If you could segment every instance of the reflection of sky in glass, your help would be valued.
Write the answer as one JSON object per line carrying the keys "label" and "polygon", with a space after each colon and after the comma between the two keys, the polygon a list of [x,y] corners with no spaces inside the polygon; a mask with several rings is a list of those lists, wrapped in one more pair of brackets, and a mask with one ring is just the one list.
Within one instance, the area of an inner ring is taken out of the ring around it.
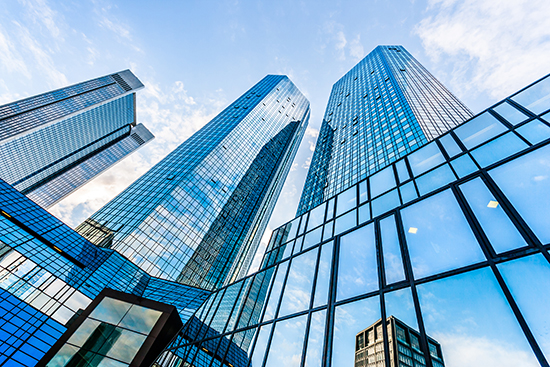
{"label": "reflection of sky in glass", "polygon": [[373,200],[371,204],[372,206],[372,213],[373,217],[375,217],[401,205],[398,194],[397,189],[395,189]]}
{"label": "reflection of sky in glass", "polygon": [[418,331],[418,327],[413,300],[410,288],[403,289],[384,294],[385,301],[386,317],[394,316],[409,326]]}
{"label": "reflection of sky in glass", "polygon": [[484,256],[454,196],[450,190],[446,190],[440,193],[423,200],[404,209],[401,212],[413,270],[416,278],[420,278],[485,260]]}
{"label": "reflection of sky in glass", "polygon": [[300,366],[302,356],[302,352],[307,315],[303,315],[298,317],[293,318],[282,321],[276,323],[272,341],[269,350],[268,356],[265,367],[296,366],[296,367]]}
{"label": "reflection of sky in glass", "polygon": [[512,132],[510,132],[472,151],[471,153],[473,157],[482,168],[497,162],[507,157],[528,147],[528,145]]}
{"label": "reflection of sky in glass", "polygon": [[439,164],[444,162],[445,160],[439,149],[434,142],[424,146],[424,147],[409,155],[408,160],[413,173],[416,176],[434,167]]}
{"label": "reflection of sky in glass", "polygon": [[545,243],[550,243],[550,217],[548,214],[548,208],[550,208],[550,179],[550,146],[546,146],[537,150],[527,154],[496,168],[491,170],[489,173],[512,204],[542,242]]}
{"label": "reflection of sky in glass", "polygon": [[390,166],[373,175],[369,178],[371,194],[371,197],[375,197],[384,192],[396,186],[395,176],[394,175],[393,168]]}
{"label": "reflection of sky in glass", "polygon": [[419,191],[420,195],[424,195],[441,187],[455,180],[456,179],[448,164],[442,166],[416,179],[417,186]]}
{"label": "reflection of sky in glass", "polygon": [[348,298],[369,292],[378,289],[378,278],[375,243],[374,238],[374,226],[372,223],[343,236],[340,240],[340,249],[338,271],[337,300]]}
{"label": "reflection of sky in glass", "polygon": [[67,342],[80,347],[85,343],[88,338],[101,323],[98,321],[87,318],[73,334],[68,340]]}
{"label": "reflection of sky in glass", "polygon": [[261,327],[255,345],[251,361],[250,367],[259,367],[262,365],[268,340],[273,324],[268,324]]}
{"label": "reflection of sky in glass", "polygon": [[131,304],[129,303],[107,297],[105,297],[89,316],[89,317],[112,324],[118,324],[131,306]]}
{"label": "reflection of sky in glass", "polygon": [[550,303],[550,268],[549,264],[541,254],[533,255],[497,265],[500,271],[529,327],[534,335],[548,361],[550,358],[550,315],[548,311],[548,306]]}
{"label": "reflection of sky in glass", "polygon": [[465,366],[473,367],[530,366],[539,366],[494,276],[489,268],[474,271],[424,284],[417,286],[426,333],[440,343],[446,367]]}
{"label": "reflection of sky in glass", "polygon": [[516,130],[519,133],[525,138],[532,144],[536,144],[540,142],[549,138],[550,136],[550,127],[543,123],[539,120],[536,119],[522,126]]}
{"label": "reflection of sky in glass", "polygon": [[466,148],[470,149],[507,130],[497,119],[488,112],[485,112],[459,127],[454,130],[455,133],[466,147]]}
{"label": "reflection of sky in glass", "polygon": [[404,159],[401,160],[395,163],[395,167],[396,167],[400,183],[410,178]]}
{"label": "reflection of sky in glass", "polygon": [[501,206],[495,199],[479,177],[464,184],[460,185],[460,187],[475,215],[496,252],[500,253],[527,245],[524,240],[503,210]]}
{"label": "reflection of sky in glass", "polygon": [[355,207],[356,205],[356,189],[354,185],[353,187],[345,191],[338,195],[337,200],[337,207],[336,214],[337,216]]}
{"label": "reflection of sky in glass", "polygon": [[528,118],[525,114],[521,112],[509,103],[505,101],[493,109],[493,111],[496,111],[499,115],[503,117],[509,122],[514,125],[518,124],[524,121]]}
{"label": "reflection of sky in glass", "polygon": [[530,87],[511,98],[513,100],[518,103],[522,105],[534,113],[539,114],[549,109],[550,107],[550,78],[547,77],[543,80]]}
{"label": "reflection of sky in glass", "polygon": [[320,306],[326,304],[328,300],[329,282],[330,273],[331,267],[332,262],[333,242],[329,242],[321,247],[321,253],[318,267],[316,285],[316,290],[315,290],[313,307]]}
{"label": "reflection of sky in glass", "polygon": [[323,223],[326,205],[324,203],[310,211],[310,213],[309,220],[307,226],[308,226],[308,230],[312,229]]}
{"label": "reflection of sky in glass", "polygon": [[313,280],[318,251],[317,248],[292,259],[289,272],[282,299],[279,313],[279,317],[285,316],[289,314],[305,310],[309,307],[312,289]]}
{"label": "reflection of sky in glass", "polygon": [[386,283],[389,284],[405,279],[405,277],[401,254],[394,216],[393,215],[380,221],[380,229],[382,241],[382,248],[386,278]]}
{"label": "reflection of sky in glass", "polygon": [[126,330],[121,330],[121,334],[107,354],[107,356],[120,360],[127,363],[130,363],[141,346],[145,340],[146,336]]}
{"label": "reflection of sky in glass", "polygon": [[339,217],[335,220],[334,231],[334,235],[337,235],[357,225],[356,220],[356,210],[347,213],[340,217]]}
{"label": "reflection of sky in glass", "polygon": [[447,153],[451,158],[462,152],[461,148],[458,145],[454,139],[450,134],[447,134],[439,139]]}
{"label": "reflection of sky in glass", "polygon": [[320,227],[306,234],[304,238],[303,248],[301,249],[305,250],[321,242],[322,227]]}
{"label": "reflection of sky in glass", "polygon": [[133,305],[131,308],[121,321],[120,326],[142,333],[148,334],[152,329],[156,323],[159,318],[162,314],[161,312],[136,305]]}
{"label": "reflection of sky in glass", "polygon": [[288,265],[288,260],[287,262],[281,263],[278,267],[277,271],[270,295],[269,300],[267,304],[265,314],[263,320],[269,320],[273,318],[275,314],[276,309],[280,296],[281,290],[286,273]]}
{"label": "reflection of sky in glass", "polygon": [[323,343],[325,331],[326,310],[323,310],[312,313],[311,317],[307,347],[305,359],[305,367],[316,367],[321,366],[322,362],[321,360],[323,352]]}
{"label": "reflection of sky in glass", "polygon": [[408,202],[417,198],[417,194],[414,186],[414,182],[411,181],[401,186],[400,189],[401,196],[404,204]]}
{"label": "reflection of sky in glass", "polygon": [[380,305],[378,296],[336,307],[335,311],[334,328],[332,351],[332,366],[350,367],[354,366],[355,354],[355,338],[357,333],[368,327],[380,319]]}
{"label": "reflection of sky in glass", "polygon": [[452,161],[451,160],[451,165],[455,171],[459,178],[463,178],[469,174],[478,170],[477,166],[475,164],[468,154],[465,154],[460,157]]}

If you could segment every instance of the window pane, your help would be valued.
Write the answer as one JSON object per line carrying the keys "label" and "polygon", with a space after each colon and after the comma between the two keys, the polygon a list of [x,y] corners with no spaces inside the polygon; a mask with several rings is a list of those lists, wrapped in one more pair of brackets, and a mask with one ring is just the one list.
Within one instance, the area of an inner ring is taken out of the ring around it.
{"label": "window pane", "polygon": [[410,178],[410,176],[407,169],[406,164],[404,160],[401,160],[395,163],[400,183],[401,182],[403,182]]}
{"label": "window pane", "polygon": [[284,251],[282,258],[283,259],[285,259],[291,255],[294,243],[294,241],[291,241],[281,246],[281,251]]}
{"label": "window pane", "polygon": [[386,284],[390,284],[405,279],[401,253],[394,215],[393,215],[380,221],[380,226],[384,263],[386,278]]}
{"label": "window pane", "polygon": [[120,326],[135,331],[142,333],[148,334],[153,328],[159,318],[162,314],[162,312],[155,310],[150,309],[137,305],[133,305],[121,321]]}
{"label": "window pane", "polygon": [[378,276],[375,244],[374,239],[374,226],[372,223],[343,236],[340,240],[340,248],[338,272],[337,300],[341,300],[369,292],[378,289]]}
{"label": "window pane", "polygon": [[323,203],[310,211],[308,226],[308,230],[310,230],[322,224],[324,220],[325,210],[326,205],[327,204]]}
{"label": "window pane", "polygon": [[550,315],[548,312],[548,306],[550,303],[550,266],[544,257],[540,254],[537,254],[497,265],[517,304],[529,327],[536,339],[547,359],[550,359]]}
{"label": "window pane", "polygon": [[464,154],[464,155],[450,162],[457,175],[462,178],[473,172],[477,171],[478,169],[474,162],[468,154]]}
{"label": "window pane", "polygon": [[467,200],[475,215],[496,252],[498,253],[507,251],[527,245],[523,238],[519,233],[499,204],[484,184],[480,178],[477,178],[459,186]]}
{"label": "window pane", "polygon": [[372,212],[373,218],[384,213],[401,205],[398,194],[397,189],[395,189],[383,195],[372,201],[371,206],[372,204]]}
{"label": "window pane", "polygon": [[339,367],[354,366],[356,339],[357,334],[375,323],[380,319],[380,303],[378,297],[372,297],[367,299],[354,302],[336,307],[335,311],[334,328],[334,333],[332,341],[332,366]]}
{"label": "window pane", "polygon": [[295,366],[300,367],[304,338],[305,328],[307,320],[307,315],[303,315],[298,317],[293,318],[282,321],[276,323],[272,341],[270,345],[268,356],[265,367]]}
{"label": "window pane", "polygon": [[318,367],[322,365],[322,358],[325,332],[326,312],[325,310],[321,310],[316,312],[312,313],[310,325],[309,334],[305,359],[305,367]]}
{"label": "window pane", "polygon": [[302,217],[301,219],[300,226],[298,233],[298,235],[300,235],[304,233],[306,228],[306,224],[308,216],[309,213],[305,213]]}
{"label": "window pane", "polygon": [[415,152],[409,155],[408,158],[414,176],[417,176],[442,163],[446,161],[434,141]]}
{"label": "window pane", "polygon": [[111,357],[122,361],[128,363],[130,363],[139,349],[142,345],[146,338],[146,336],[141,334],[118,328],[114,331],[120,334],[115,343],[111,347],[108,351],[107,357]]}
{"label": "window pane", "polygon": [[482,168],[486,167],[503,159],[528,147],[528,145],[513,133],[510,132],[472,151],[471,153],[473,157]]}
{"label": "window pane", "polygon": [[452,134],[447,134],[439,139],[447,153],[451,158],[462,152],[462,151],[454,139],[451,135]]}
{"label": "window pane", "polygon": [[349,189],[338,195],[337,206],[337,211],[336,216],[346,212],[351,209],[356,208],[356,186],[354,186]]}
{"label": "window pane", "polygon": [[450,190],[446,190],[412,205],[402,210],[401,213],[413,270],[416,278],[420,278],[468,265],[485,260],[482,252],[454,196]]}
{"label": "window pane", "polygon": [[418,197],[413,182],[410,182],[406,184],[401,186],[400,189],[401,197],[404,204],[408,202],[417,198]]}
{"label": "window pane", "polygon": [[326,219],[327,221],[333,218],[334,212],[334,198],[331,198],[327,203],[327,210]]}
{"label": "window pane", "polygon": [[452,182],[456,179],[448,164],[442,166],[416,179],[416,183],[421,196],[426,194]]}
{"label": "window pane", "polygon": [[336,219],[335,222],[334,235],[337,235],[357,225],[356,222],[356,210],[354,210]]}
{"label": "window pane", "polygon": [[132,305],[129,303],[107,297],[105,297],[94,310],[89,317],[112,324],[117,325]]}
{"label": "window pane", "polygon": [[539,114],[549,109],[550,107],[550,78],[547,77],[543,80],[530,87],[511,98],[514,101],[520,104],[536,114]]}
{"label": "window pane", "polygon": [[361,224],[371,219],[370,212],[370,207],[367,202],[367,204],[363,205],[364,206],[359,207],[359,224]]}
{"label": "window pane", "polygon": [[489,173],[512,204],[542,242],[546,244],[550,242],[550,217],[547,212],[550,207],[550,146],[546,146],[529,153],[490,171]]}
{"label": "window pane", "polygon": [[367,193],[368,195],[367,188],[367,182],[366,180],[359,183],[359,196],[360,194],[359,202],[360,204],[368,200],[368,198]]}
{"label": "window pane", "polygon": [[323,237],[323,241],[328,239],[332,237],[333,227],[333,221],[329,221],[331,222],[326,223],[324,227]]}
{"label": "window pane", "polygon": [[539,366],[493,274],[488,267],[466,273],[416,286],[417,287],[426,333],[440,344],[445,365],[469,366],[474,367],[501,366]]}
{"label": "window pane", "polygon": [[406,324],[418,332],[418,327],[415,308],[410,288],[405,288],[400,290],[391,292],[385,294],[386,317],[393,316]]}
{"label": "window pane", "polygon": [[296,218],[290,223],[289,224],[289,233],[287,239],[288,240],[294,239],[296,236],[297,231],[300,218]]}
{"label": "window pane", "polygon": [[539,120],[536,119],[520,127],[516,131],[519,133],[525,138],[532,144],[536,144],[550,138],[550,127],[543,123]]}
{"label": "window pane", "polygon": [[513,125],[516,125],[526,120],[529,117],[517,109],[507,102],[503,102],[492,110],[495,111],[506,120]]}
{"label": "window pane", "polygon": [[395,175],[394,177],[393,168],[390,166],[373,175],[369,178],[371,194],[371,199],[386,191],[396,186]]}
{"label": "window pane", "polygon": [[302,250],[305,250],[321,242],[322,227],[318,227],[318,228],[306,234],[305,236]]}
{"label": "window pane", "polygon": [[261,327],[256,342],[251,360],[251,366],[261,366],[263,362],[267,345],[273,324],[269,324]]}
{"label": "window pane", "polygon": [[302,311],[309,308],[314,274],[315,267],[317,260],[318,248],[317,248],[292,259],[287,281],[284,290],[279,313],[279,317],[285,316],[293,313]]}
{"label": "window pane", "polygon": [[314,302],[313,307],[317,307],[326,304],[328,300],[328,293],[329,289],[330,275],[332,264],[333,242],[325,244],[321,247],[321,254],[318,267],[315,295],[314,296]]}
{"label": "window pane", "polygon": [[286,273],[288,266],[288,261],[279,265],[277,271],[268,302],[266,308],[265,314],[263,318],[264,321],[272,319],[275,315],[276,308],[277,308],[280,296],[283,283]]}
{"label": "window pane", "polygon": [[470,149],[507,130],[496,118],[489,113],[485,112],[466,123],[460,126],[454,130],[455,133],[467,148]]}

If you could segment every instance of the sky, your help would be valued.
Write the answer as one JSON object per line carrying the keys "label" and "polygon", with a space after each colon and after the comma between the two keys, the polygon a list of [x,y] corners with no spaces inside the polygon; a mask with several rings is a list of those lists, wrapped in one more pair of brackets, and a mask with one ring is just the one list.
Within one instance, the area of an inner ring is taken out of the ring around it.
{"label": "sky", "polygon": [[50,211],[73,228],[115,196],[267,74],[286,74],[311,102],[311,116],[309,125],[262,242],[261,252],[272,230],[294,217],[332,85],[378,44],[401,44],[475,113],[483,109],[550,72],[550,26],[550,2],[546,0],[493,0],[289,1],[240,1],[236,0],[204,1],[121,1],[99,0],[58,1],[48,0],[4,0],[0,12],[0,105],[19,99],[130,68],[146,86],[137,95],[137,119],[155,134],[154,140],[53,207]]}

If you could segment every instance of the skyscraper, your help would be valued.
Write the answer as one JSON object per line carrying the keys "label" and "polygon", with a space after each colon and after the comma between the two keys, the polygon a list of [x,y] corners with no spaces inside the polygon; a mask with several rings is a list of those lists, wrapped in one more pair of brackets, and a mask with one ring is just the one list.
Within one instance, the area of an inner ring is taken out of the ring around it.
{"label": "skyscraper", "polygon": [[472,112],[450,92],[431,74],[402,46],[378,46],[339,80],[333,86],[320,130],[319,136],[299,205],[298,215],[306,211],[361,180],[471,117]]}
{"label": "skyscraper", "polygon": [[307,125],[309,117],[309,102],[286,76],[269,75],[264,78],[118,196],[77,227],[77,231],[97,245],[113,249],[125,255],[137,265],[152,275],[207,289],[214,289],[245,274],[257,248]]}
{"label": "skyscraper", "polygon": [[[357,336],[369,325],[377,326],[372,364],[381,367],[500,366],[504,365],[547,366],[550,359],[548,336],[549,316],[546,305],[550,300],[550,219],[546,214],[550,208],[550,80],[548,75],[426,143],[397,158],[391,163],[385,162],[364,178],[330,197],[273,231],[259,271],[212,293],[157,361],[160,366],[216,366],[253,367],[294,366],[353,367],[356,361]],[[389,346],[399,335],[378,321],[391,318],[408,327],[407,345]],[[338,164],[343,166],[355,160],[338,159]],[[385,46],[388,52],[397,52],[394,46]],[[397,347],[398,365],[393,358]]]}
{"label": "skyscraper", "polygon": [[120,72],[84,82],[57,90],[0,106],[0,178],[30,197],[43,207],[47,208],[53,205],[119,160],[152,139],[153,135],[142,125],[136,125],[135,92],[144,86],[128,69]]}

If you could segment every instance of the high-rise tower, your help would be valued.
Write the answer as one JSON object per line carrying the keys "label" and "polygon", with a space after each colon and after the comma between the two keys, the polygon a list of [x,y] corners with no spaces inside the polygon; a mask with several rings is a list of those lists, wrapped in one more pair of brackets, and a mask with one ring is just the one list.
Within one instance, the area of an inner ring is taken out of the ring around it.
{"label": "high-rise tower", "polygon": [[128,69],[120,72],[84,82],[57,90],[0,106],[0,178],[31,198],[40,205],[46,208],[50,207],[106,169],[153,138],[152,134],[141,124],[136,125],[135,92],[144,86]]}
{"label": "high-rise tower", "polygon": [[309,116],[309,102],[286,76],[270,75],[264,78],[118,196],[80,225],[77,230],[95,244],[117,250],[152,275],[207,289],[214,289],[245,274],[253,257],[305,130]]}
{"label": "high-rise tower", "polygon": [[401,46],[378,46],[339,80],[333,86],[298,209],[298,215],[312,208],[326,199],[347,188],[450,129],[472,116],[472,112],[452,94],[409,53]]}

